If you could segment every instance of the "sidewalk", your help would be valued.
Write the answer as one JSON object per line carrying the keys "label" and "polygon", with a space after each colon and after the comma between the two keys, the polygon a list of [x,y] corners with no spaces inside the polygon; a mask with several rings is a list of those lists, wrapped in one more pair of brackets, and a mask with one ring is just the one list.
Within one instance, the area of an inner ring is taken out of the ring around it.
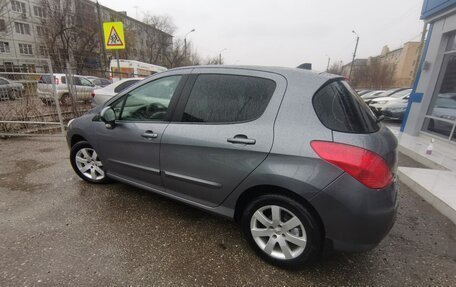
{"label": "sidewalk", "polygon": [[398,174],[402,182],[408,186],[434,207],[440,212],[451,220],[456,224],[456,145],[437,140],[433,143],[433,151],[431,155],[426,155],[426,150],[432,138],[426,135],[412,136],[400,132],[398,126],[390,126],[387,122],[387,125],[398,138],[399,142],[399,151],[415,160],[428,168],[415,168],[399,166],[398,170]]}

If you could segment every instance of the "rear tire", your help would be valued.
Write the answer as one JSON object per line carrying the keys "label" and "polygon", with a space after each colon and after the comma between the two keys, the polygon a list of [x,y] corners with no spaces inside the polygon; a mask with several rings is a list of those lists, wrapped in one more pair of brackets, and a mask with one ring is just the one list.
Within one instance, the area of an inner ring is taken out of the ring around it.
{"label": "rear tire", "polygon": [[61,106],[62,105],[70,105],[71,103],[70,94],[66,93],[67,94],[63,94],[60,99]]}
{"label": "rear tire", "polygon": [[17,97],[18,92],[16,90],[12,90],[10,93],[9,98],[11,100],[17,100],[18,96]]}
{"label": "rear tire", "polygon": [[241,220],[241,227],[245,237],[253,249],[262,259],[271,264],[282,268],[291,269],[300,269],[318,259],[321,253],[323,240],[321,227],[309,210],[297,201],[282,195],[271,194],[261,196],[252,200],[246,207],[243,212]]}
{"label": "rear tire", "polygon": [[109,180],[106,176],[106,172],[102,162],[94,148],[86,141],[80,141],[73,145],[71,149],[70,156],[70,161],[73,168],[77,175],[84,180],[91,183],[95,183],[100,184],[109,182]]}

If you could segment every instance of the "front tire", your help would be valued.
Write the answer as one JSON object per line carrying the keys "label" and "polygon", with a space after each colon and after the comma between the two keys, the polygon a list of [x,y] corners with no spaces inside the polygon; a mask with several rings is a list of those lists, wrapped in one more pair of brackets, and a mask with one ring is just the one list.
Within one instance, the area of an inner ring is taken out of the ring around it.
{"label": "front tire", "polygon": [[318,223],[312,214],[303,205],[288,197],[280,195],[271,194],[261,196],[251,201],[244,210],[241,220],[241,225],[243,233],[249,243],[254,250],[262,259],[271,264],[282,268],[291,269],[298,269],[303,267],[307,264],[314,262],[320,255],[322,248],[322,232]]}
{"label": "front tire", "polygon": [[103,164],[94,148],[86,141],[80,141],[71,148],[70,157],[71,164],[75,172],[77,173],[79,177],[86,181],[93,183],[104,183],[108,182]]}

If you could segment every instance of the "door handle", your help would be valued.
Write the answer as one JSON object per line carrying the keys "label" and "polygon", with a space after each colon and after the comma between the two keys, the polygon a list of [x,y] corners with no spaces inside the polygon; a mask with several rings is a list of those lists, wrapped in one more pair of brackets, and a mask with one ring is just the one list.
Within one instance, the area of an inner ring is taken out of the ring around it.
{"label": "door handle", "polygon": [[153,132],[154,131],[148,130],[146,131],[142,134],[141,135],[142,137],[150,140],[151,139],[157,138],[158,136],[158,134]]}
{"label": "door handle", "polygon": [[232,138],[228,138],[227,141],[227,142],[235,144],[240,144],[253,145],[257,142],[256,141],[255,139],[250,139],[245,135],[237,135]]}

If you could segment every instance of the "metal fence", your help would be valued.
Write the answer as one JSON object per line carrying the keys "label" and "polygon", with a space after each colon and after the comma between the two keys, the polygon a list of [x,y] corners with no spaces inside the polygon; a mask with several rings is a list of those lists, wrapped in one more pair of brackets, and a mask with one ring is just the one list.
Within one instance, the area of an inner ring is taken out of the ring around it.
{"label": "metal fence", "polygon": [[82,86],[72,74],[71,69],[67,69],[64,74],[54,74],[51,63],[49,59],[41,59],[27,60],[26,64],[0,58],[0,136],[63,136],[65,132],[64,128],[65,123],[72,118],[79,116],[90,108],[91,94],[93,87],[87,86]]}

